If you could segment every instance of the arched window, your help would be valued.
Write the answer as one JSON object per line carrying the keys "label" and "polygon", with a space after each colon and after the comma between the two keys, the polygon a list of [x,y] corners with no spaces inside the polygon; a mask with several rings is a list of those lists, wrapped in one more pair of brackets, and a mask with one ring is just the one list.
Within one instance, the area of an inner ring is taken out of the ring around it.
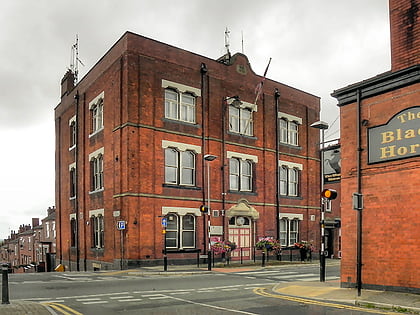
{"label": "arched window", "polygon": [[282,218],[281,217],[279,229],[280,227],[280,242],[282,246],[292,246],[296,243],[298,242],[299,232],[299,220],[297,219]]}
{"label": "arched window", "polygon": [[191,214],[180,215],[176,213],[170,213],[166,215],[167,221],[166,236],[166,249],[181,249],[195,248],[196,222],[196,217]]}
{"label": "arched window", "polygon": [[250,161],[232,157],[229,159],[230,185],[230,190],[235,191],[252,191],[253,172],[252,174],[253,163]]}
{"label": "arched window", "polygon": [[99,214],[97,215],[93,215],[90,220],[91,224],[91,228],[92,236],[91,241],[92,239],[92,246],[93,248],[97,248],[99,249],[104,247],[104,219],[103,215]]}
{"label": "arched window", "polygon": [[92,127],[92,133],[94,133],[102,129],[103,129],[103,100],[101,97],[95,104],[91,105],[91,109]]}
{"label": "arched window", "polygon": [[165,148],[165,183],[170,184],[190,186],[195,186],[195,174],[196,156],[194,152],[189,150],[183,151],[179,151],[174,148]]}
{"label": "arched window", "polygon": [[165,91],[165,118],[191,123],[195,123],[195,116],[196,98],[193,94],[186,92],[180,92],[171,88],[167,88]]}
{"label": "arched window", "polygon": [[285,196],[295,197],[299,196],[299,176],[300,172],[298,168],[293,167],[289,167],[285,165],[281,165],[280,167],[279,165],[279,183],[280,195]]}
{"label": "arched window", "polygon": [[104,188],[103,169],[103,156],[104,155],[100,154],[98,156],[92,157],[90,162],[91,164],[91,172],[92,176],[91,181],[91,191],[96,191],[101,190]]}

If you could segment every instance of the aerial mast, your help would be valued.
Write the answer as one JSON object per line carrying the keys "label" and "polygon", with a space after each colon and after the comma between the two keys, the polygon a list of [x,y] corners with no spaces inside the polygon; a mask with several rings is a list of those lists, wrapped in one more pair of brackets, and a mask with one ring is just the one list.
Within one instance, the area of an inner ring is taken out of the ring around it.
{"label": "aerial mast", "polygon": [[78,82],[78,66],[79,62],[82,66],[84,66],[83,62],[79,59],[78,42],[78,34],[76,34],[76,40],[75,44],[72,45],[71,50],[70,70],[74,75],[74,80],[75,86]]}

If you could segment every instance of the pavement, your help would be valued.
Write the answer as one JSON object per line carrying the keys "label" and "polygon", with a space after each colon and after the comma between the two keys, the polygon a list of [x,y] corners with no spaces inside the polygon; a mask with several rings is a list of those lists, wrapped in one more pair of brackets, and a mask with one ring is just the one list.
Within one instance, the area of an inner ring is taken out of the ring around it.
{"label": "pavement", "polygon": [[[382,291],[362,289],[359,297],[356,288],[341,288],[339,280],[321,282],[317,281],[282,282],[270,287],[260,289],[256,291],[257,294],[264,295],[268,297],[284,299],[300,303],[315,304],[323,306],[361,310],[357,307],[360,307],[370,312],[384,314],[420,314],[420,294],[404,293],[389,291]],[[271,265],[263,266],[256,264],[248,264],[240,265],[232,264],[228,266],[220,265],[214,266],[211,271],[207,271],[207,265],[194,266],[194,265],[183,266],[169,265],[166,272],[162,266],[146,267],[135,269],[112,271],[98,271],[102,273],[110,274],[129,273],[132,275],[181,275],[215,273],[220,272],[231,273],[265,269],[274,267]],[[52,309],[39,303],[23,300],[16,300],[10,299],[10,304],[0,304],[0,315],[45,315],[58,314]],[[339,264],[340,260],[331,260],[326,264]],[[295,263],[296,267],[307,264]]]}

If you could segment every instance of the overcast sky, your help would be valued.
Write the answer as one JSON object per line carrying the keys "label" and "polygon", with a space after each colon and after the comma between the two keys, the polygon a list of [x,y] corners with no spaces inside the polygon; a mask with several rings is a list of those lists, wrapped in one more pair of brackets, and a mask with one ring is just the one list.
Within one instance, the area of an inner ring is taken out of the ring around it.
{"label": "overcast sky", "polygon": [[85,66],[78,66],[81,78],[127,30],[214,59],[225,53],[224,34],[226,27],[230,30],[230,52],[242,52],[242,33],[244,51],[256,73],[262,75],[271,56],[272,60],[267,77],[321,97],[322,119],[333,125],[326,134],[327,140],[339,138],[338,108],[330,93],[334,90],[390,70],[390,56],[388,0],[270,0],[258,1],[236,0],[226,1],[210,0],[74,0],[70,1],[50,0],[1,0],[0,21],[0,143],[1,147],[0,164],[0,239],[5,238],[22,224],[30,224],[32,217],[44,218],[48,207],[54,205],[54,109],[60,98],[60,81],[70,64],[71,48],[78,33],[79,39],[79,56]]}

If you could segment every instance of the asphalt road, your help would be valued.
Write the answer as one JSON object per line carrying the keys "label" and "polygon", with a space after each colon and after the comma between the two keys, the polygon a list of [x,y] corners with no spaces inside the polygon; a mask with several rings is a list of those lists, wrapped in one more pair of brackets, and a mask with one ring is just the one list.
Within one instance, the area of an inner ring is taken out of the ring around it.
{"label": "asphalt road", "polygon": [[[10,298],[30,300],[48,304],[58,314],[90,315],[139,314],[250,314],[315,314],[369,314],[362,311],[346,310],[285,300],[271,293],[271,287],[279,282],[302,281],[316,281],[319,277],[319,267],[315,265],[294,265],[227,273],[223,272],[216,272],[204,274],[184,275],[157,275],[143,276],[133,273],[101,273],[85,272],[21,274],[12,274],[9,278]],[[327,279],[338,279],[339,271],[339,266],[333,266],[327,269]]]}

